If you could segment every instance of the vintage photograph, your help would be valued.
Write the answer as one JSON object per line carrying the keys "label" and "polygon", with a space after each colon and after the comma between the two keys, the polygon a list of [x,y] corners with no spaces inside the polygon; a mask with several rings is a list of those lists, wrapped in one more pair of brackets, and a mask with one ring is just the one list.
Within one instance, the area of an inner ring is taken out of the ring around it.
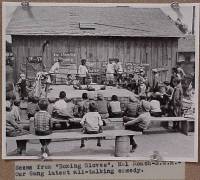
{"label": "vintage photograph", "polygon": [[197,161],[198,139],[198,103],[199,59],[199,4],[193,4],[90,4],[30,3],[13,3],[3,3],[3,71],[2,89],[3,93],[2,104],[2,123],[3,139],[2,150],[4,159],[75,159],[120,160],[124,159],[133,160],[141,160],[184,161],[193,162]]}

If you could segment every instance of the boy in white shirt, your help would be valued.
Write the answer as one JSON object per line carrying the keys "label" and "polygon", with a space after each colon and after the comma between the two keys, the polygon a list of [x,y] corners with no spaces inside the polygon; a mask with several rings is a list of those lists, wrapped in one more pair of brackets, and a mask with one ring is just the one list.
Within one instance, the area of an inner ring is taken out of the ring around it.
{"label": "boy in white shirt", "polygon": [[50,82],[56,83],[56,78],[58,72],[59,74],[60,64],[63,60],[62,59],[58,59],[52,66],[49,71],[50,77]]}
{"label": "boy in white shirt", "polygon": [[88,74],[88,70],[86,66],[86,60],[84,59],[81,60],[81,65],[79,66],[78,73],[81,80],[81,83],[85,85],[86,83],[86,78]]}
{"label": "boy in white shirt", "polygon": [[[83,127],[83,133],[90,134],[97,134],[102,132],[103,121],[102,120],[100,115],[97,111],[97,108],[96,103],[91,102],[89,105],[89,111],[91,112],[86,113],[83,117],[80,123]],[[85,146],[84,141],[84,139],[81,139],[81,146],[80,146],[81,148]],[[101,146],[100,140],[98,137],[97,146]]]}

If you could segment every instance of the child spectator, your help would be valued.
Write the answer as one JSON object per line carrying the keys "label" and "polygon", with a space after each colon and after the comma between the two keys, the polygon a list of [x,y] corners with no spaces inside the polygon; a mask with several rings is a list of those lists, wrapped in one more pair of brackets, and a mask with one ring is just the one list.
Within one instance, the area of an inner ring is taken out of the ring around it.
{"label": "child spectator", "polygon": [[[149,114],[150,108],[150,103],[148,101],[142,100],[141,102],[141,106],[142,112],[137,118],[133,118],[127,122],[126,118],[125,120],[124,118],[124,123],[125,129],[136,131],[143,131],[143,130],[148,128],[150,124],[150,112]],[[137,147],[137,145],[133,138],[133,136],[130,136],[130,145],[132,145],[132,149],[131,152],[133,152]]]}
{"label": "child spectator", "polygon": [[18,100],[14,100],[12,107],[11,113],[13,113],[14,117],[16,122],[20,122],[21,118],[20,117],[20,110],[19,105],[20,107],[20,101]]}
{"label": "child spectator", "polygon": [[150,111],[151,116],[157,117],[161,117],[162,115],[161,107],[160,106],[160,102],[157,98],[157,95],[153,94],[155,95],[152,95],[150,103],[151,110]]}
{"label": "child spectator", "polygon": [[[81,124],[83,128],[83,133],[90,134],[97,134],[101,132],[102,132],[103,121],[102,120],[100,115],[97,111],[97,107],[95,103],[91,102],[89,105],[89,111],[91,112],[86,113],[83,117],[80,123],[81,123]],[[85,146],[84,141],[84,139],[81,139],[81,146],[80,146],[81,148]],[[98,137],[97,146],[101,146],[100,140]]]}
{"label": "child spectator", "polygon": [[21,99],[24,100],[25,97],[27,97],[27,91],[26,86],[27,86],[26,82],[26,78],[25,74],[21,74],[19,79],[17,83],[18,87],[19,85]]}
{"label": "child spectator", "polygon": [[66,81],[67,85],[72,85],[73,83],[73,79],[71,74],[68,74],[67,77]]}
{"label": "child spectator", "polygon": [[49,102],[47,110],[51,116],[53,113],[54,105],[56,101],[56,98],[48,98],[48,102]]}
{"label": "child spectator", "polygon": [[129,97],[129,102],[125,108],[123,120],[124,118],[126,122],[127,121],[129,120],[129,117],[134,117],[134,118],[138,117],[139,113],[138,115],[139,109],[139,102],[137,98],[132,96]]}
{"label": "child spectator", "polygon": [[81,81],[81,84],[85,85],[86,83],[86,78],[88,74],[88,70],[86,66],[86,59],[82,59],[81,61],[81,65],[79,65],[78,73]]}
{"label": "child spectator", "polygon": [[59,113],[61,111],[65,109],[66,109],[67,104],[66,103],[65,99],[66,97],[66,93],[63,91],[61,91],[59,95],[59,100],[55,102],[53,109],[53,114],[55,112],[56,117]]}
{"label": "child spectator", "polygon": [[[8,100],[6,100],[6,136],[11,136],[9,137],[20,135],[21,135],[26,131],[24,131],[22,126],[15,121],[15,117],[13,113],[11,111],[12,107],[12,103]],[[25,155],[26,153],[26,145],[27,141],[25,140],[16,140],[17,148],[17,154],[20,155]]]}
{"label": "child spectator", "polygon": [[[42,98],[39,102],[39,105],[40,111],[35,114],[34,118],[34,122],[35,134],[40,136],[47,135],[51,134],[52,132],[52,126],[51,115],[47,112],[48,102],[47,100],[43,99]],[[40,142],[42,145],[41,152],[43,153],[41,154],[46,153],[49,155],[48,145],[51,141],[51,139],[41,139]]]}
{"label": "child spectator", "polygon": [[165,94],[163,94],[163,101],[164,105],[165,106],[161,107],[163,114],[165,114],[167,116],[173,116],[172,109],[172,107],[171,102],[174,89],[170,86],[170,82],[166,81],[164,82],[165,88]]}
{"label": "child spectator", "polygon": [[108,108],[108,103],[104,98],[103,94],[98,93],[97,96],[97,109],[102,119],[105,119],[109,117]]}
{"label": "child spectator", "polygon": [[83,89],[81,87],[81,83],[80,83],[78,75],[77,74],[75,78],[72,82],[74,90],[75,89]]}
{"label": "child spectator", "polygon": [[118,118],[122,116],[122,113],[120,103],[118,100],[118,97],[115,95],[114,94],[111,98],[111,102],[109,104],[109,113],[110,117],[114,118]]}
{"label": "child spectator", "polygon": [[32,116],[33,118],[35,114],[38,110],[39,112],[39,105],[38,107],[39,98],[37,97],[29,97],[29,101],[27,106],[27,110],[28,118],[29,120]]}
{"label": "child spectator", "polygon": [[89,113],[89,102],[88,98],[87,93],[83,93],[82,96],[83,101],[82,99],[82,101],[78,103],[78,115],[79,117],[83,117],[88,111]]}
{"label": "child spectator", "polygon": [[71,98],[65,98],[65,102],[66,102],[65,108],[60,109],[59,111],[59,115],[66,117],[68,119],[75,117],[74,116],[74,114],[75,104],[73,103]]}

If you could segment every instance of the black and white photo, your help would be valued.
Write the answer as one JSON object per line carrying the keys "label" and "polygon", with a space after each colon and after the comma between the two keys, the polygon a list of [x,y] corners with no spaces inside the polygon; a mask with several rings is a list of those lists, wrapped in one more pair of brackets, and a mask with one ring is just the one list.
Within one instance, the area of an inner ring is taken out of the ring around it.
{"label": "black and white photo", "polygon": [[31,3],[26,6],[19,3],[3,3],[3,54],[2,89],[3,93],[2,104],[2,120],[3,142],[2,146],[3,158],[8,159],[76,159],[109,160],[148,160],[155,156],[164,161],[186,161],[193,162],[197,161],[198,115],[199,47],[199,4],[180,4],[176,3],[168,4],[99,4]]}

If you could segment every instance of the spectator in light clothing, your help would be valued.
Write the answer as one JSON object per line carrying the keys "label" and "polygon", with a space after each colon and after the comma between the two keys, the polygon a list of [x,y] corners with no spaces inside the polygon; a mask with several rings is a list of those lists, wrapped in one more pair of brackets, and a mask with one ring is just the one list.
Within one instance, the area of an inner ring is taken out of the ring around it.
{"label": "spectator in light clothing", "polygon": [[[103,121],[102,120],[100,115],[97,111],[97,107],[95,103],[92,102],[89,104],[89,108],[90,112],[86,113],[83,117],[81,121],[82,122],[80,122],[83,127],[83,133],[90,134],[97,134],[101,132],[102,132]],[[85,146],[84,141],[84,139],[81,139],[81,146],[80,146],[81,148]],[[97,146],[101,146],[100,141],[100,140],[98,137]]]}
{"label": "spectator in light clothing", "polygon": [[151,116],[157,117],[161,117],[162,116],[161,105],[160,107],[160,102],[157,97],[157,95],[152,95],[150,103],[151,110],[150,111]]}
{"label": "spectator in light clothing", "polygon": [[62,59],[58,59],[53,65],[50,69],[49,71],[50,75],[50,78],[52,83],[56,83],[56,75],[57,77],[56,73],[59,73],[60,65],[60,64],[62,61]]}
{"label": "spectator in light clothing", "polygon": [[[43,136],[48,135],[52,133],[52,122],[51,115],[47,112],[48,102],[46,99],[43,99],[39,101],[39,105],[40,111],[35,114],[34,119],[34,124],[35,134],[39,136]],[[47,146],[51,141],[51,139],[40,139],[40,143],[42,144],[41,153],[47,153],[49,156],[49,150]]]}
{"label": "spectator in light clothing", "polygon": [[81,65],[79,66],[78,73],[81,81],[82,82],[80,83],[85,85],[86,83],[86,78],[88,74],[88,70],[86,66],[86,60],[84,59],[81,60]]}
{"label": "spectator in light clothing", "polygon": [[111,98],[111,102],[109,104],[109,111],[110,117],[116,118],[120,118],[122,115],[122,113],[120,103],[118,100],[118,97],[115,95],[114,94]]}
{"label": "spectator in light clothing", "polygon": [[53,114],[57,116],[59,113],[61,111],[66,108],[67,105],[65,100],[66,96],[66,93],[63,91],[61,91],[59,95],[59,100],[55,102],[53,110]]}

